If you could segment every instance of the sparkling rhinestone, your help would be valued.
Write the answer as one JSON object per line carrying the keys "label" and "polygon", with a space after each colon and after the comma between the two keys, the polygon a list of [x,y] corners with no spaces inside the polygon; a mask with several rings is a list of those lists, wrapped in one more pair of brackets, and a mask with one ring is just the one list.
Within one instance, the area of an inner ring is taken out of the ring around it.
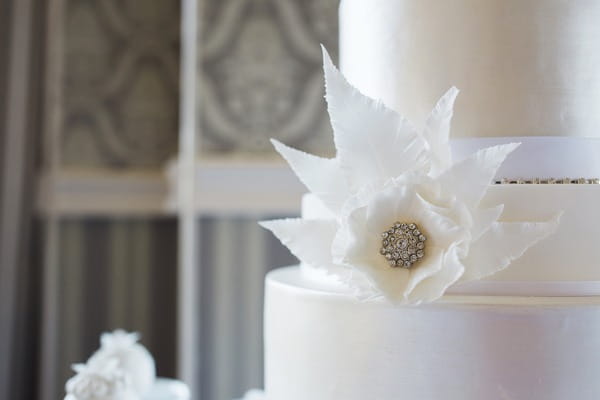
{"label": "sparkling rhinestone", "polygon": [[382,246],[379,251],[381,255],[383,255],[390,266],[397,267],[409,268],[419,262],[424,256],[425,243],[426,237],[415,223],[403,222],[396,222],[387,230],[381,234]]}

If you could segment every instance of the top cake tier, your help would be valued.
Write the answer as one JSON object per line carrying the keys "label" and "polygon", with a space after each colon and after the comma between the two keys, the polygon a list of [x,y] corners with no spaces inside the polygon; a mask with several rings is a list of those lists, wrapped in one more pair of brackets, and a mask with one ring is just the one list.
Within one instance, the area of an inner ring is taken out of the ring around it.
{"label": "top cake tier", "polygon": [[342,0],[340,11],[340,61],[342,69],[349,81],[367,95],[380,99],[415,122],[423,121],[440,95],[453,85],[462,91],[457,101],[452,131],[452,137],[510,136],[569,136],[600,137],[600,7],[600,2],[584,0],[368,0]]}

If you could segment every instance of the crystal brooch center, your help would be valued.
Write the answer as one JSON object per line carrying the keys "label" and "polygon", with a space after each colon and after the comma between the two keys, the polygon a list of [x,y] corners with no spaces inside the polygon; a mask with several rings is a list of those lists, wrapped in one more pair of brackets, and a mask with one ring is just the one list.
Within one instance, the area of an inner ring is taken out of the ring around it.
{"label": "crystal brooch center", "polygon": [[426,237],[415,223],[395,222],[393,226],[381,234],[382,240],[382,246],[380,250],[380,254],[385,257],[391,267],[395,267],[410,268],[420,262],[425,255],[425,247]]}

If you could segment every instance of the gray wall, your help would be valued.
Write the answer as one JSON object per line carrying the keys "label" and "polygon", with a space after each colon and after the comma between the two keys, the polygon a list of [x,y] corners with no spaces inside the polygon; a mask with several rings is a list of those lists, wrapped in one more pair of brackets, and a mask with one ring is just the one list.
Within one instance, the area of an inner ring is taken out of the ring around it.
{"label": "gray wall", "polygon": [[[59,315],[51,316],[56,322],[55,369],[42,371],[48,378],[39,387],[40,344],[48,333],[39,331],[43,302],[40,292],[43,269],[43,235],[47,220],[32,218],[35,178],[49,162],[42,146],[50,128],[42,126],[44,90],[57,87],[61,94],[57,108],[62,116],[58,128],[60,168],[75,170],[98,169],[110,172],[161,171],[166,161],[177,154],[179,77],[179,3],[172,0],[135,1],[51,0],[47,2],[33,2],[30,70],[31,94],[26,157],[16,167],[26,171],[20,198],[24,199],[18,233],[21,245],[19,264],[0,264],[0,280],[10,275],[17,290],[11,292],[11,317],[1,315],[0,346],[13,347],[24,357],[0,358],[0,399],[10,385],[10,398],[61,398],[71,363],[85,360],[98,345],[99,333],[118,327],[141,332],[143,342],[155,354],[160,375],[173,376],[176,372],[177,220],[172,217],[88,216],[59,218],[56,248]],[[200,49],[200,157],[272,157],[268,137],[277,137],[291,145],[320,154],[331,154],[332,146],[323,100],[319,42],[324,44],[337,55],[337,0],[201,0],[203,15]],[[200,221],[199,289],[201,301],[197,306],[201,337],[200,400],[224,400],[241,395],[245,389],[262,385],[262,280],[267,270],[294,262],[293,258],[274,238],[256,226],[257,216],[205,216]],[[7,63],[10,24],[4,23],[17,0],[0,2],[0,92],[4,93],[8,80]],[[43,81],[47,59],[58,61],[62,78],[59,82]],[[45,42],[47,18],[58,18],[60,24]],[[8,100],[0,95],[0,120],[5,120]],[[6,186],[0,194],[0,204],[8,198]],[[6,130],[0,131],[0,143],[6,143]],[[1,163],[7,156],[3,148]]]}

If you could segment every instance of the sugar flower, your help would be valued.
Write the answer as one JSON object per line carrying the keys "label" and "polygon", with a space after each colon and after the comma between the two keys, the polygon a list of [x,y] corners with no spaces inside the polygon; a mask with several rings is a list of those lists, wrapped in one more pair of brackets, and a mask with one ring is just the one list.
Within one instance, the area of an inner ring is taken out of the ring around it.
{"label": "sugar flower", "polygon": [[452,159],[449,142],[450,123],[458,90],[452,87],[437,103],[421,129],[380,102],[363,95],[346,81],[323,50],[327,102],[337,153],[334,159],[320,158],[291,148],[273,140],[275,148],[286,159],[301,181],[331,211],[332,219],[288,219],[262,222],[262,226],[270,230],[303,262],[332,273],[364,295],[366,290],[399,304],[416,304],[437,300],[452,284],[483,278],[507,267],[530,247],[555,231],[559,223],[560,213],[549,221],[535,222],[501,222],[502,204],[489,208],[481,208],[481,203],[498,169],[508,155],[517,147],[516,143],[482,149],[463,160],[456,162]]}

